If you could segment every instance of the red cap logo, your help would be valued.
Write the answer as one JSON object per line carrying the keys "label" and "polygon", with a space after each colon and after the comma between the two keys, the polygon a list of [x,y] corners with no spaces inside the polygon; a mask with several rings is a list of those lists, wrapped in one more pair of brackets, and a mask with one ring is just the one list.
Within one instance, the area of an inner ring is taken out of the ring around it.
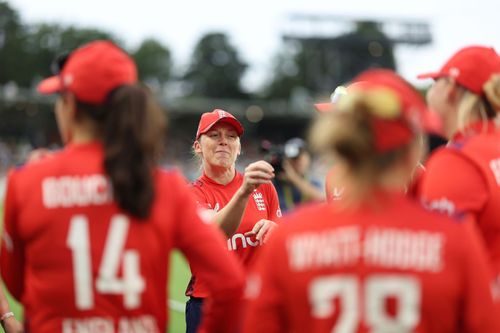
{"label": "red cap logo", "polygon": [[244,131],[243,127],[239,121],[230,113],[221,109],[215,109],[211,112],[207,112],[202,114],[198,127],[196,135],[196,140],[198,140],[200,136],[210,130],[216,123],[220,122],[224,122],[229,124],[233,126],[238,134],[238,137],[242,135]]}

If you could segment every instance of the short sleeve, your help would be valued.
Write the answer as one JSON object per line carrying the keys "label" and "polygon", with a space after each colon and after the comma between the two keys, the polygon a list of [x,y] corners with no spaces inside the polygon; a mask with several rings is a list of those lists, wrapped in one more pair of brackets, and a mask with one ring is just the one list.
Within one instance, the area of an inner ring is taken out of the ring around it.
{"label": "short sleeve", "polygon": [[264,248],[258,263],[255,268],[250,274],[247,281],[247,288],[246,295],[249,300],[248,307],[244,317],[243,330],[244,333],[257,332],[276,333],[289,331],[288,322],[286,319],[285,308],[284,282],[282,276],[288,276],[286,269],[286,265],[287,259],[283,233],[281,228],[276,233],[269,243]]}
{"label": "short sleeve", "polygon": [[491,278],[488,262],[487,252],[481,240],[476,227],[470,220],[463,224],[463,233],[460,237],[460,248],[463,253],[461,257],[463,261],[463,289],[464,294],[463,299],[464,303],[462,307],[463,311],[462,317],[466,332],[488,333],[500,332],[500,324],[498,314],[496,315],[490,286]]}
{"label": "short sleeve", "polygon": [[210,209],[209,203],[207,199],[206,194],[199,188],[201,187],[194,185],[196,184],[191,184],[189,187],[190,191],[194,198],[196,203],[198,206],[206,209]]}
{"label": "short sleeve", "polygon": [[24,250],[21,238],[18,231],[18,220],[19,208],[16,190],[16,171],[12,171],[8,176],[6,193],[4,205],[4,209],[2,243],[0,257],[1,272],[3,281],[12,295],[18,300],[20,300],[24,290],[24,265],[25,259]]}
{"label": "short sleeve", "polygon": [[281,220],[282,214],[280,206],[279,201],[278,195],[276,189],[273,184],[269,184],[268,193],[269,198],[268,198],[270,213],[269,211],[270,220],[275,221],[273,222],[278,222]]}
{"label": "short sleeve", "polygon": [[472,162],[458,152],[447,148],[437,151],[429,160],[426,166],[426,171],[420,176],[419,183],[417,187],[418,195],[422,200],[430,209],[441,210],[445,210],[451,215],[457,213],[469,213],[476,214],[481,211],[486,203],[488,196],[488,191],[486,181],[480,171]]}

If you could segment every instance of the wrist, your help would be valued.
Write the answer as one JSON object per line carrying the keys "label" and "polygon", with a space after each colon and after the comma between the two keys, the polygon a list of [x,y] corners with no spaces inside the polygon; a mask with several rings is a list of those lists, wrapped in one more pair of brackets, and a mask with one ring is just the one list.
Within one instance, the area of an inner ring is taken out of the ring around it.
{"label": "wrist", "polygon": [[2,315],[0,317],[0,322],[2,323],[7,319],[13,317],[14,317],[14,313],[13,312],[9,310],[9,311],[2,313]]}
{"label": "wrist", "polygon": [[236,191],[236,196],[240,199],[247,199],[250,194],[252,193],[253,189],[249,188],[250,189],[246,189],[242,187],[241,186],[237,192]]}

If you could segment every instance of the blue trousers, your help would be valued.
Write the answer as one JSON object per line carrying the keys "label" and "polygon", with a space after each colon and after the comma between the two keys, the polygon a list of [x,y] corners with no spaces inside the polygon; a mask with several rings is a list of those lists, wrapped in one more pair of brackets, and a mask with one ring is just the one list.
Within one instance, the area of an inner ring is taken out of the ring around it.
{"label": "blue trousers", "polygon": [[196,333],[199,326],[202,318],[202,314],[203,298],[190,297],[186,304],[186,311],[185,315],[186,325],[186,333]]}

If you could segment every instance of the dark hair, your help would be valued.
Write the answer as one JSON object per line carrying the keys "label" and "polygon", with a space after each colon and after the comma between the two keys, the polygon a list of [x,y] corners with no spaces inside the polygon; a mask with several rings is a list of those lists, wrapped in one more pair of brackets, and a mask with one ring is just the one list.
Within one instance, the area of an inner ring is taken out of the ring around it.
{"label": "dark hair", "polygon": [[77,101],[77,117],[88,117],[94,121],[104,146],[104,170],[110,179],[113,191],[113,195],[119,207],[131,215],[143,219],[149,216],[155,194],[154,181],[154,169],[157,164],[163,150],[164,136],[166,121],[163,114],[154,101],[149,90],[144,86],[137,84],[118,87],[109,94],[104,104],[97,106]]}

